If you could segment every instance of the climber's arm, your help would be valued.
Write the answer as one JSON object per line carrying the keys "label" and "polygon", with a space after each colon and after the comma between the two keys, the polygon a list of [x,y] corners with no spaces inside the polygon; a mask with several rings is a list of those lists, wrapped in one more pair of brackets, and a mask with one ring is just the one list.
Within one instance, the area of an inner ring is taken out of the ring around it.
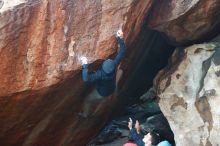
{"label": "climber's arm", "polygon": [[125,54],[126,48],[125,43],[123,37],[123,32],[120,30],[119,30],[116,35],[116,38],[119,45],[119,51],[117,55],[114,60],[117,66],[119,63],[120,63]]}
{"label": "climber's arm", "polygon": [[88,64],[83,64],[82,69],[83,67],[82,73],[83,81],[86,82],[93,82],[101,78],[101,72],[99,70],[94,73],[90,74],[88,72]]}

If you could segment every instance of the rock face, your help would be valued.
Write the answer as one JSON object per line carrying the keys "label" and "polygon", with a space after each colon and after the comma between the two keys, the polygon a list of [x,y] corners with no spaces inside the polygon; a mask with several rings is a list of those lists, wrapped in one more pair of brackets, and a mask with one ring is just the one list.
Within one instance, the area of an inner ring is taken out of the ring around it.
{"label": "rock face", "polygon": [[[173,55],[169,66],[157,74],[154,85],[157,89],[157,93],[160,98],[159,104],[173,131],[175,138],[176,146],[195,145],[216,146],[220,144],[218,137],[218,132],[220,129],[220,109],[218,105],[219,101],[219,93],[218,89],[220,85],[220,75],[219,66],[220,62],[219,47],[219,39],[216,39],[215,41],[208,43],[194,45],[186,48],[183,47],[177,48]],[[219,20],[220,14],[219,10],[220,6],[220,1],[216,0],[211,1],[203,0],[177,0],[179,1],[158,0],[159,5],[155,3],[149,19],[149,26],[165,34],[172,43],[179,45],[191,44],[198,41],[201,42],[206,39],[210,39],[220,32],[219,26],[220,22]]]}
{"label": "rock face", "polygon": [[215,39],[217,41],[208,43],[194,45],[186,48],[185,50],[181,49],[176,49],[176,50],[172,57],[170,65],[159,73],[155,79],[155,85],[157,89],[157,93],[160,98],[159,104],[163,113],[166,117],[174,133],[175,137],[175,141],[177,146],[189,145],[200,145],[209,146],[211,145],[216,146],[220,144],[219,136],[220,124],[220,109],[219,105],[220,101],[220,93],[219,89],[220,85],[220,73],[219,69],[220,61],[220,46],[219,39]]}
{"label": "rock face", "polygon": [[159,31],[163,32],[169,37],[172,42],[181,44],[190,43],[193,41],[197,41],[202,39],[206,39],[220,31],[219,28],[220,20],[215,18],[220,18],[220,11],[219,13],[220,5],[220,1],[218,0],[206,1],[208,0],[158,0],[157,3],[155,1],[154,9],[152,13],[151,19],[149,21],[149,25],[153,28]]}
{"label": "rock face", "polygon": [[[97,133],[108,117],[108,114],[112,104],[112,97],[101,100],[94,110],[93,116],[85,119],[76,114],[81,111],[84,104],[85,98],[91,89],[82,82],[81,75],[81,69],[78,58],[81,56],[85,56],[89,58],[89,63],[92,63],[91,69],[97,68],[100,63],[99,60],[104,59],[116,53],[117,49],[116,41],[113,34],[121,27],[123,28],[128,52],[140,33],[145,17],[152,4],[151,0],[142,0],[138,1],[132,0],[105,1],[97,0],[64,0],[60,1],[48,0],[15,0],[17,1],[4,0],[0,10],[0,60],[0,145],[8,146],[61,146],[84,145]],[[129,55],[125,57],[129,58]]]}
{"label": "rock face", "polygon": [[[116,54],[117,50],[117,45],[114,34],[119,28],[123,28],[127,48],[126,55],[121,66],[125,73],[120,84],[121,88],[126,83],[133,86],[140,85],[139,83],[132,84],[135,77],[126,82],[130,75],[136,76],[139,68],[143,69],[144,63],[150,64],[157,62],[165,62],[159,57],[154,59],[150,57],[161,53],[164,46],[157,34],[147,28],[147,21],[151,27],[166,34],[172,41],[185,44],[189,41],[194,41],[209,37],[209,33],[218,32],[219,16],[220,1],[216,0],[209,1],[205,0],[179,1],[157,0],[158,1],[148,0],[64,0],[60,1],[48,0],[0,0],[0,104],[0,146],[84,146],[96,135],[108,118],[115,97],[105,98],[95,103],[88,118],[84,118],[79,114],[87,103],[86,97],[92,90],[94,86],[88,86],[82,82],[81,67],[78,57],[85,56],[89,59],[91,70],[97,69],[103,60]],[[162,110],[170,123],[175,135],[177,145],[207,145],[220,143],[216,137],[219,126],[219,111],[217,107],[218,97],[219,56],[218,49],[214,50],[218,44],[212,43],[193,46],[184,50],[178,48],[173,57],[173,65],[168,72],[162,71],[157,78],[157,92],[161,98],[160,103]],[[157,68],[151,67],[149,75],[153,76]],[[154,42],[158,43],[158,50],[154,48]],[[183,122],[182,117],[190,117]],[[126,90],[118,92],[125,95]],[[137,68],[133,74],[133,67]],[[141,85],[147,85],[145,81]],[[184,137],[187,133],[189,137]],[[140,77],[136,79],[143,80]]]}

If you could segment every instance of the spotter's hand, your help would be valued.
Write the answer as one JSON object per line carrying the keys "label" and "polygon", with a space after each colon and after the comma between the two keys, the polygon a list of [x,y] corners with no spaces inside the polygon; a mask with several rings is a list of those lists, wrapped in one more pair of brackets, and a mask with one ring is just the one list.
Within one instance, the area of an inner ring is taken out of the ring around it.
{"label": "spotter's hand", "polygon": [[131,131],[132,127],[133,122],[131,118],[129,117],[128,127]]}

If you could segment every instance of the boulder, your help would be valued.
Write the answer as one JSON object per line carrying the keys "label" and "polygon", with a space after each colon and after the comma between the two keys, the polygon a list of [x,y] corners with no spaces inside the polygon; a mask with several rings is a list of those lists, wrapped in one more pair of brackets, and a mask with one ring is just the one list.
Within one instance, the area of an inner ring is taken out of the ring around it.
{"label": "boulder", "polygon": [[217,146],[220,142],[220,141],[217,137],[219,136],[220,124],[220,109],[219,105],[220,99],[219,97],[220,93],[219,89],[220,87],[220,76],[219,71],[220,59],[220,44],[219,37],[213,41],[208,43],[198,44],[193,45],[188,47],[184,49],[177,48],[172,57],[168,66],[164,69],[160,71],[154,81],[155,86],[157,94],[160,98],[159,103],[161,110],[167,119],[173,132],[175,137],[175,141],[177,146],[189,145],[202,145],[206,146],[213,145]]}
{"label": "boulder", "polygon": [[89,118],[85,118],[79,115],[86,101],[85,99],[92,89],[82,82],[81,71],[81,66],[79,62],[79,57],[84,56],[88,57],[91,71],[100,66],[101,61],[117,53],[117,44],[114,34],[119,28],[123,29],[128,50],[135,43],[144,23],[144,20],[152,4],[151,0],[147,1],[143,0],[138,1],[134,0],[121,0],[115,1],[107,0],[103,1],[97,0],[64,0],[60,1],[48,0],[4,0],[4,4],[0,10],[0,60],[0,145],[5,146],[61,146],[78,146],[87,144],[90,139],[95,136],[108,118],[112,103],[112,97],[104,99],[97,103],[92,112],[93,113]]}
{"label": "boulder", "polygon": [[157,0],[154,4],[154,8],[151,13],[151,16],[149,20],[149,26],[152,28],[164,33],[170,39],[173,44],[187,44],[192,43],[196,41],[200,41],[205,39],[209,39],[213,36],[220,32],[219,26],[220,20],[215,18],[220,18],[219,8],[220,9],[220,0],[210,0],[212,1],[206,0]]}

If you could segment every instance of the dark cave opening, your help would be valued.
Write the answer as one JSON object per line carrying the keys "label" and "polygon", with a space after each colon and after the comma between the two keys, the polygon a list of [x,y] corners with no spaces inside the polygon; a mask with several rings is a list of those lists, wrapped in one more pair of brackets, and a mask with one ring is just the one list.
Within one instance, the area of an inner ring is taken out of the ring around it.
{"label": "dark cave opening", "polygon": [[151,88],[153,84],[153,80],[157,73],[168,64],[168,61],[172,54],[175,48],[175,46],[171,45],[167,40],[161,33],[146,27],[140,32],[139,38],[136,42],[131,45],[130,50],[135,50],[135,55],[133,55],[131,59],[128,62],[129,66],[128,73],[124,75],[124,86],[120,86],[120,82],[119,84],[120,92],[118,96],[119,102],[118,102],[116,107],[117,111],[125,106],[131,104],[138,102],[138,98]]}

